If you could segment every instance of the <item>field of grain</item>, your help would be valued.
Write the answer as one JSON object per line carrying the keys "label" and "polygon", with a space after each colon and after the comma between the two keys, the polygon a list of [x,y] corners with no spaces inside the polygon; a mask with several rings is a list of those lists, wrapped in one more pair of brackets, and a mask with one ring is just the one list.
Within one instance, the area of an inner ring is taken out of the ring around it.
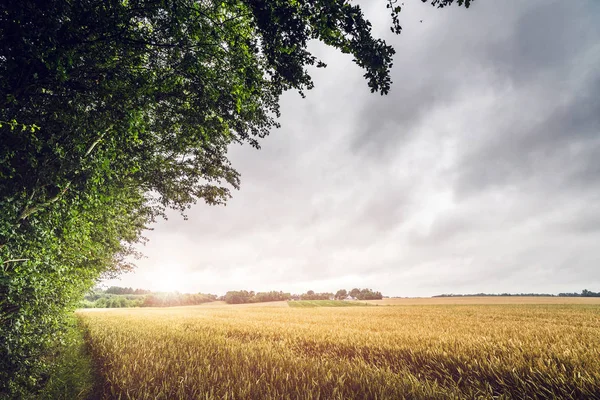
{"label": "field of grain", "polygon": [[289,307],[303,308],[322,307],[346,307],[369,306],[368,302],[362,301],[351,301],[329,300],[302,300],[298,301],[289,301],[288,304]]}
{"label": "field of grain", "polygon": [[539,296],[457,296],[455,297],[435,297],[413,298],[387,298],[380,300],[367,300],[366,302],[373,305],[490,305],[495,304],[514,305],[537,304],[541,305],[545,304],[548,305],[552,304],[559,305],[577,304],[590,305],[600,305],[600,297],[561,297]]}
{"label": "field of grain", "polygon": [[162,309],[119,309],[78,313],[104,383],[103,398],[140,399],[342,399],[529,398],[600,398],[600,305],[493,305],[435,305],[360,307],[316,307],[312,308],[205,306]]}

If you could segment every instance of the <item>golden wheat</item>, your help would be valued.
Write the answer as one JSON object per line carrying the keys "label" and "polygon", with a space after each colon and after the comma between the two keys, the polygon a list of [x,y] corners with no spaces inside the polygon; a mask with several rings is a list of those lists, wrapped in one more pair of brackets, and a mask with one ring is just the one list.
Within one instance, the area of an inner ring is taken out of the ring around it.
{"label": "golden wheat", "polygon": [[79,313],[95,358],[98,362],[104,383],[103,397],[121,399],[324,399],[541,398],[600,398],[600,307],[596,305],[432,305],[428,306],[352,307],[345,308],[207,307],[202,306],[165,309],[137,309]]}

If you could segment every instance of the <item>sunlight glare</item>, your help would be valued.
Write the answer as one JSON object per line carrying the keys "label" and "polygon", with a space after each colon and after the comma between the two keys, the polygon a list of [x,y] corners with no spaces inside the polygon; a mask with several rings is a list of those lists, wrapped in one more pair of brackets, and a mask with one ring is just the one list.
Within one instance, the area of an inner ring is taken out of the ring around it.
{"label": "sunlight glare", "polygon": [[186,277],[183,271],[183,266],[179,264],[166,264],[154,272],[153,277],[153,282],[152,286],[158,291],[165,292],[173,292],[177,291],[181,292],[185,290],[186,282]]}

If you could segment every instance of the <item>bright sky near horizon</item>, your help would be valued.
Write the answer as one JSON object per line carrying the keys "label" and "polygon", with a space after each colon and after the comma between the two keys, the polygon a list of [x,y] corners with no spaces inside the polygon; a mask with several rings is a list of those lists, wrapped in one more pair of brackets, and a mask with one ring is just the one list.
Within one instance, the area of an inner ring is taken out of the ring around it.
{"label": "bright sky near horizon", "polygon": [[199,203],[188,212],[188,222],[175,213],[146,234],[150,241],[140,249],[147,257],[137,261],[138,269],[103,285],[222,294],[228,290],[334,291],[341,288],[369,287],[391,296],[428,296],[442,293],[505,292],[580,292],[583,288],[600,291],[600,22],[600,2],[592,0],[569,1],[549,0],[476,0],[470,9],[451,7],[440,11],[418,1],[406,2],[401,14],[403,33],[396,37],[389,32],[390,19],[384,1],[362,2],[375,30],[397,49],[392,75],[394,83],[388,97],[370,93],[361,71],[348,57],[317,43],[313,48],[329,67],[314,71],[315,88],[303,100],[296,92],[283,95],[281,127],[264,140],[260,151],[247,146],[231,146],[230,159],[242,176],[242,185],[226,207],[212,207]]}

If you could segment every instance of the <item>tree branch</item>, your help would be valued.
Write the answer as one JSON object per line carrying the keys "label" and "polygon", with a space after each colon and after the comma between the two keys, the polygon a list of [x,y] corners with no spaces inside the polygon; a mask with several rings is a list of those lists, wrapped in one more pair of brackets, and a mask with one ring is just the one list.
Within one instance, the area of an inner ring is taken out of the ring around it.
{"label": "tree branch", "polygon": [[25,258],[23,259],[13,259],[4,261],[3,264],[6,264],[14,262],[19,262],[28,261],[30,260]]}
{"label": "tree branch", "polygon": [[[47,201],[32,207],[26,207],[23,211],[19,216],[18,221],[23,220],[27,218],[31,215],[49,206],[60,199],[64,195],[71,185],[72,181],[68,181],[64,188],[56,195]],[[82,158],[82,160],[88,157],[104,137],[104,136],[115,126],[111,124],[88,148]]]}
{"label": "tree branch", "polygon": [[55,196],[46,202],[32,207],[27,207],[21,214],[18,219],[19,221],[25,219],[34,213],[39,211],[44,208],[59,200],[62,196],[67,191],[71,184],[71,181],[69,181],[63,190],[62,190]]}

